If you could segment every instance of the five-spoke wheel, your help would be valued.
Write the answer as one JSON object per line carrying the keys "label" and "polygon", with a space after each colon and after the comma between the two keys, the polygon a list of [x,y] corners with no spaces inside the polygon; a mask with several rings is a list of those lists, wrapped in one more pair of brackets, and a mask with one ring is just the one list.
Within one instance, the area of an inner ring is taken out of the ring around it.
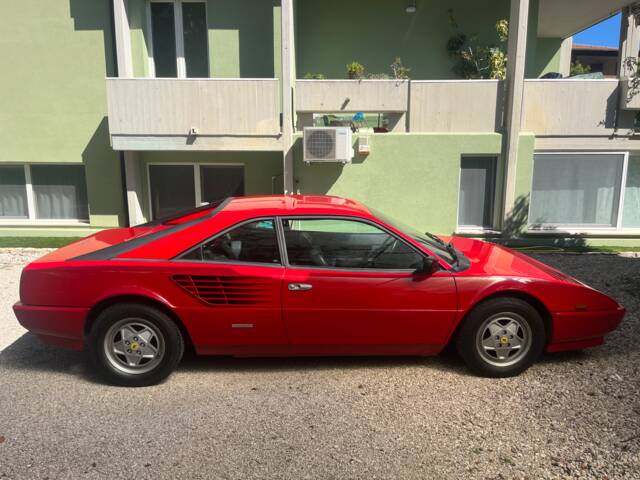
{"label": "five-spoke wheel", "polygon": [[164,379],[176,368],[184,352],[184,342],[179,329],[173,320],[160,310],[143,304],[128,303],[113,305],[100,313],[92,326],[87,342],[91,357],[99,372],[112,383],[128,386],[144,386],[158,383]]}
{"label": "five-spoke wheel", "polygon": [[539,312],[529,302],[511,297],[499,297],[483,302],[472,310],[459,329],[456,341],[459,353],[472,370],[482,375],[492,377],[503,377],[516,375],[530,366],[543,350],[546,338],[545,327]]}

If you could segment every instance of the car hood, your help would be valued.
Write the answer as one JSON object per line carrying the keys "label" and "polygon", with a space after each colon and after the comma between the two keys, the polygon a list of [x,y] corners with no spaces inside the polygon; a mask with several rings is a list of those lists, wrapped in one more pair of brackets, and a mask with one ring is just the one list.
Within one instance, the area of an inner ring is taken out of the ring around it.
{"label": "car hood", "polygon": [[465,237],[452,237],[445,240],[452,242],[455,248],[464,254],[470,262],[470,267],[465,272],[469,274],[500,276],[527,277],[551,280],[560,280],[575,283],[581,283],[573,278],[526,255],[504,246]]}

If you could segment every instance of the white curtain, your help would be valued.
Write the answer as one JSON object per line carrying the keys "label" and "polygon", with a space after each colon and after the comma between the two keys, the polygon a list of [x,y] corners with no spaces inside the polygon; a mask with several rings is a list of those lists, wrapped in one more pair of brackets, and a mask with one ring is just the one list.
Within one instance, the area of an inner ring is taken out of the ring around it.
{"label": "white curtain", "polygon": [[623,218],[622,226],[625,228],[640,228],[640,157],[630,157],[628,165],[627,178],[624,201]]}
{"label": "white curtain", "polygon": [[596,226],[615,226],[616,223],[624,156],[612,154],[593,154],[586,155],[570,154],[536,155],[534,162],[534,174],[529,223],[533,225]]}
{"label": "white curtain", "polygon": [[0,217],[9,218],[28,218],[24,168],[23,166],[4,166],[0,168]]}
{"label": "white curtain", "polygon": [[24,185],[4,185],[0,185],[0,217],[19,218],[27,218],[27,212],[26,191]]}
{"label": "white curtain", "polygon": [[83,218],[78,209],[78,195],[76,186],[70,185],[47,185],[34,187],[34,191],[36,200],[36,209],[38,218],[43,219],[78,219]]}
{"label": "white curtain", "polygon": [[70,219],[87,220],[89,216],[84,167],[80,165],[31,165],[31,172],[37,219]]}

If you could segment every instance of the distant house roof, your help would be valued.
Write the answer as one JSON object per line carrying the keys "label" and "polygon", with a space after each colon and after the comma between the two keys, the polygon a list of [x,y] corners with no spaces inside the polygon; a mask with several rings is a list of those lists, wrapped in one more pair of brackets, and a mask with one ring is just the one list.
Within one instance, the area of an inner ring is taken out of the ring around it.
{"label": "distant house roof", "polygon": [[575,44],[571,47],[573,51],[587,51],[610,52],[617,52],[619,48],[613,47],[609,47],[594,45],[589,45]]}

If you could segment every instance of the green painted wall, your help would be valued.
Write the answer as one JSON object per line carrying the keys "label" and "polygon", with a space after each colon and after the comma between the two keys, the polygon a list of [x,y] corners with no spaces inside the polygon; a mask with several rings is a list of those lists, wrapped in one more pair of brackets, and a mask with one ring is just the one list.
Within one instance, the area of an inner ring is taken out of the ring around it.
{"label": "green painted wall", "polygon": [[145,77],[149,76],[148,62],[149,56],[149,33],[146,14],[146,0],[128,0],[127,5],[127,15],[129,23],[131,38],[131,47],[133,70],[134,77]]}
{"label": "green painted wall", "polygon": [[560,63],[562,39],[552,38],[537,38],[536,61],[536,70],[539,77],[549,72],[559,72],[560,68]]}
{"label": "green painted wall", "polygon": [[31,163],[85,163],[92,226],[115,226],[124,222],[119,156],[110,148],[106,116],[106,94],[105,77],[114,75],[113,39],[111,33],[110,1],[102,0],[24,0],[19,2],[5,1],[0,4],[0,62],[4,67],[0,76],[0,91],[4,93],[0,106],[0,162]]}
{"label": "green painted wall", "polygon": [[147,164],[152,163],[173,163],[244,164],[245,170],[245,190],[247,195],[256,195],[278,193],[282,193],[283,179],[283,165],[282,154],[278,152],[191,152],[187,153],[167,152],[141,152],[140,157],[142,170],[143,188],[143,212],[146,218],[150,218],[149,206]]}
{"label": "green painted wall", "polygon": [[499,155],[501,146],[501,134],[400,134],[371,135],[371,153],[365,157],[356,157],[351,165],[343,165],[334,163],[306,165],[302,160],[302,143],[299,139],[295,145],[296,156],[294,173],[297,189],[302,193],[325,194],[349,197],[363,202],[369,206],[401,219],[417,228],[444,234],[451,233],[456,230],[460,163],[462,155]]}
{"label": "green painted wall", "polygon": [[[273,78],[279,76],[280,66],[280,0],[207,0],[208,39],[210,76],[220,78]],[[129,0],[128,11],[131,33],[132,57],[135,77],[149,77],[148,64],[148,56],[150,47],[145,0]]]}
{"label": "green painted wall", "polygon": [[437,0],[416,0],[417,10],[414,14],[405,13],[407,2],[395,0],[297,0],[296,7],[297,35],[296,48],[298,77],[302,78],[306,72],[324,73],[328,78],[346,78],[345,65],[354,60],[364,64],[369,72],[378,73],[382,72],[389,73],[389,66],[398,55],[411,70],[411,77],[415,79],[439,79],[456,78],[451,71],[452,62],[446,51],[446,42],[454,31],[450,24],[448,11],[450,7],[462,31],[470,34],[477,33],[481,40],[493,43],[497,42],[494,26],[497,20],[508,17],[508,0],[484,2],[481,9],[474,0],[455,0],[444,2]]}
{"label": "green painted wall", "polygon": [[[405,13],[407,2],[388,0],[297,0],[295,13],[296,21],[296,49],[298,78],[303,78],[306,73],[322,73],[328,78],[346,78],[346,64],[354,60],[363,64],[370,73],[390,73],[389,66],[398,55],[405,65],[411,68],[411,77],[415,79],[448,79],[457,77],[451,70],[453,63],[446,50],[446,43],[455,31],[451,26],[448,12],[451,8],[461,31],[469,35],[477,35],[480,41],[486,44],[494,44],[498,42],[494,24],[500,19],[509,18],[509,0],[484,1],[480,9],[477,0],[453,0],[446,2],[435,0],[416,0],[417,10],[414,14]],[[533,0],[531,4],[527,60],[527,75],[536,78],[539,74],[536,62],[536,45],[538,2]]]}

